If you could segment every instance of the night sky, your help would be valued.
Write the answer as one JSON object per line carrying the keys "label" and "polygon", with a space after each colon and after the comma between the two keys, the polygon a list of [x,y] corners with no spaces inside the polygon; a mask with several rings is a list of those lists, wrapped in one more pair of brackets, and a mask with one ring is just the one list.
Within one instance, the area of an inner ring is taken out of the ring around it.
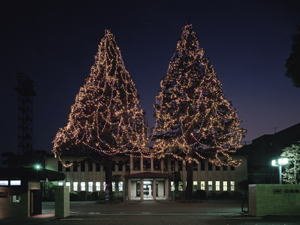
{"label": "night sky", "polygon": [[1,26],[1,76],[0,147],[0,151],[16,151],[17,115],[17,101],[14,89],[16,85],[16,73],[22,71],[34,80],[37,94],[34,101],[34,149],[51,150],[51,142],[58,128],[65,125],[74,98],[93,64],[98,44],[104,33],[104,29],[109,28],[115,35],[127,68],[136,83],[143,107],[146,113],[149,124],[153,125],[153,110],[152,105],[159,88],[159,82],[166,73],[170,59],[176,47],[176,43],[180,36],[182,26],[188,22],[192,24],[199,38],[201,47],[205,49],[206,55],[214,66],[222,83],[225,96],[232,101],[233,105],[238,111],[243,127],[248,130],[245,140],[248,142],[257,137],[266,133],[273,133],[300,122],[300,88],[293,87],[292,83],[285,75],[285,61],[291,51],[292,37],[300,23],[300,9],[298,1],[228,1],[174,1],[114,1],[80,1],[35,1],[13,1],[8,5],[1,4],[0,22]]}

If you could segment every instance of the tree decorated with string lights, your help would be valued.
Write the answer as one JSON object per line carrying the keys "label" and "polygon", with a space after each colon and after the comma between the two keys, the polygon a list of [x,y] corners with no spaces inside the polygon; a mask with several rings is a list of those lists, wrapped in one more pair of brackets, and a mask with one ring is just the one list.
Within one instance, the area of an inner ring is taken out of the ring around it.
{"label": "tree decorated with string lights", "polygon": [[240,123],[236,111],[228,100],[224,97],[221,84],[213,67],[204,56],[204,50],[199,47],[199,43],[196,35],[192,28],[192,25],[186,25],[183,29],[180,40],[177,43],[176,50],[170,62],[167,73],[160,84],[160,90],[156,98],[156,102],[154,106],[156,122],[152,137],[154,153],[159,158],[171,156],[186,163],[187,177],[186,198],[191,198],[193,177],[193,163],[198,163],[202,159],[207,159],[212,163],[219,166],[223,165],[238,166],[241,162],[233,159],[231,154],[241,147],[241,141],[245,131],[240,127]]}
{"label": "tree decorated with string lights", "polygon": [[129,73],[126,69],[122,58],[120,50],[116,43],[114,35],[107,29],[104,36],[99,43],[94,65],[91,68],[90,74],[86,79],[84,85],[79,89],[79,93],[76,95],[75,102],[71,107],[71,111],[66,126],[58,130],[53,142],[53,152],[56,157],[60,159],[63,152],[69,150],[85,150],[95,152],[105,159],[106,186],[110,195],[112,191],[112,155],[128,154],[139,155],[147,152],[147,134],[144,117],[144,113],[140,106],[139,98],[136,87]]}

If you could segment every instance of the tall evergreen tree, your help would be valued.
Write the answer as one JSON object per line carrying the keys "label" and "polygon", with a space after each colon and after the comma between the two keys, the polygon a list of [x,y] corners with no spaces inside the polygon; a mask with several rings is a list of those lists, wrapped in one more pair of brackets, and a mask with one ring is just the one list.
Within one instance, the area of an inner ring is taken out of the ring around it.
{"label": "tall evergreen tree", "polygon": [[211,162],[217,165],[238,165],[239,161],[233,160],[230,155],[236,151],[240,146],[244,131],[240,126],[240,122],[234,109],[231,104],[223,95],[221,84],[216,75],[214,68],[204,56],[204,50],[199,47],[199,43],[195,33],[192,28],[192,25],[186,25],[183,29],[180,40],[177,43],[176,50],[170,62],[167,73],[160,84],[160,90],[156,98],[155,109],[155,113],[156,123],[153,132],[153,146],[155,154],[160,158],[169,155],[185,162],[187,170],[187,178],[186,197],[190,198],[192,193],[193,171],[192,166],[193,162],[198,163],[202,159],[207,159]]}
{"label": "tall evergreen tree", "polygon": [[98,47],[98,51],[95,57],[95,63],[91,68],[90,74],[86,79],[84,84],[80,89],[71,108],[68,121],[65,127],[58,130],[53,142],[53,151],[56,157],[60,158],[63,151],[70,149],[80,149],[91,150],[105,157],[106,184],[110,194],[112,190],[112,169],[111,171],[112,161],[111,156],[119,154],[139,154],[146,151],[147,139],[146,128],[144,118],[144,113],[140,106],[139,98],[136,87],[129,73],[126,69],[119,48],[116,43],[115,38],[111,32],[106,29],[104,37],[101,40]]}

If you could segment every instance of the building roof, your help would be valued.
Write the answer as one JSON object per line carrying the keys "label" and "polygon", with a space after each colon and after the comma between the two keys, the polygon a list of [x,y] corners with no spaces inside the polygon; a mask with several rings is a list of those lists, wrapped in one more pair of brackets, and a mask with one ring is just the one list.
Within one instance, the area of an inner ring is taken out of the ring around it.
{"label": "building roof", "polygon": [[141,172],[139,173],[135,173],[127,175],[125,176],[128,178],[169,178],[171,175],[168,173],[151,172]]}

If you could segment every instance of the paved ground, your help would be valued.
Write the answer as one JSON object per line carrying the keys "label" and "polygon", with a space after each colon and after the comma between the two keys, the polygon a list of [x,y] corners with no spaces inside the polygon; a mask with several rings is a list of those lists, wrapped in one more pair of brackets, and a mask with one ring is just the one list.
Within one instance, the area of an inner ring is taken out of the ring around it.
{"label": "paved ground", "polygon": [[[131,202],[115,204],[98,204],[94,202],[72,202],[71,207],[71,216],[65,219],[45,218],[37,218],[24,221],[9,220],[1,221],[0,224],[10,225],[14,224],[19,225],[33,225],[37,224],[50,225],[131,225],[158,225],[162,224],[167,225],[221,225],[300,225],[300,217],[268,217],[260,218],[248,217],[241,214],[240,206],[237,202],[219,201],[209,201],[197,203],[163,202],[143,201],[145,202]],[[50,216],[53,211],[53,203],[47,203],[43,205],[44,213]]]}

